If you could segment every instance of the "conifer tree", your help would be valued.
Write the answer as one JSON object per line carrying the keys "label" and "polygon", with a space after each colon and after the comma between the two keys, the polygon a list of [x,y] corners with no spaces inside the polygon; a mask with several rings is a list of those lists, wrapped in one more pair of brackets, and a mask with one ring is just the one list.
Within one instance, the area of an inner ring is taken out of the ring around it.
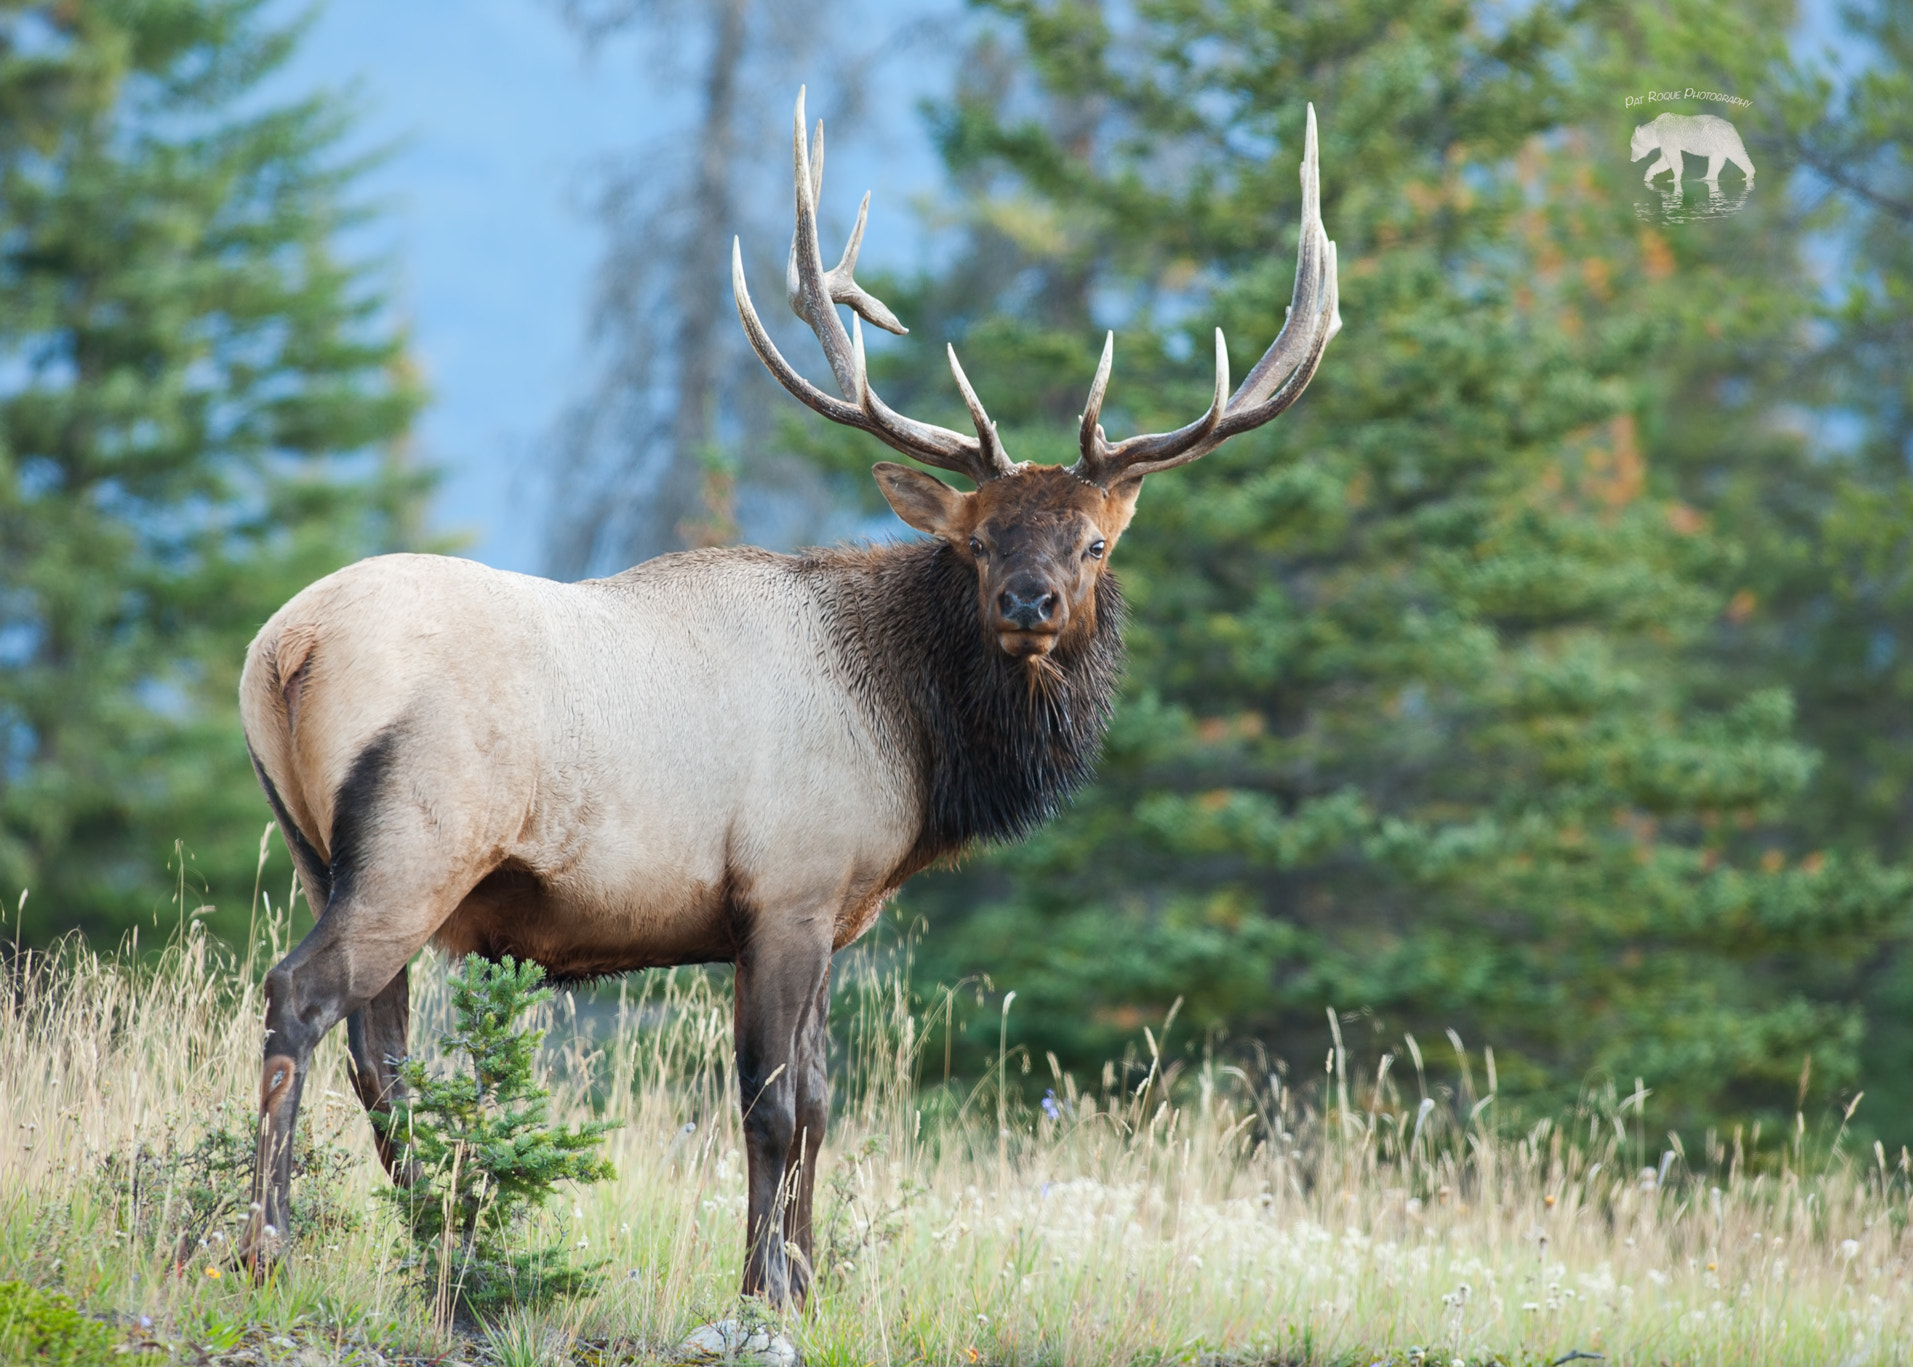
{"label": "conifer tree", "polygon": [[[1654,269],[1614,275],[1602,297],[1581,302],[1586,317],[1650,317],[1658,334],[1654,361],[1637,375],[1656,486],[1733,551],[1707,574],[1723,608],[1681,661],[1695,695],[1719,703],[1751,688],[1784,688],[1796,702],[1796,736],[1818,752],[1814,774],[1782,820],[1759,832],[1762,859],[1771,866],[1818,866],[1833,852],[1904,865],[1913,768],[1905,715],[1903,589],[1896,566],[1905,553],[1908,464],[1906,405],[1909,210],[1907,6],[1888,0],[1843,11],[1857,70],[1839,79],[1800,38],[1795,7],[1775,3],[1726,13],[1708,0],[1683,0],[1654,8],[1589,6],[1579,57],[1575,125],[1617,146],[1631,126],[1661,112],[1730,114],[1760,169],[1756,194],[1729,180],[1730,217],[1641,227]],[[1855,1127],[1903,1140],[1913,1122],[1907,905],[1902,897],[1859,931],[1796,957],[1788,977],[1817,998],[1841,1003],[1857,1046],[1844,1085],[1869,1093]],[[1614,93],[1640,94],[1642,71],[1680,71],[1695,91],[1729,92],[1742,102],[1668,99],[1615,120]],[[1612,160],[1596,165],[1599,196],[1644,211],[1672,190],[1645,191]],[[1690,161],[1686,203],[1706,202]]]}
{"label": "conifer tree", "polygon": [[[400,335],[371,273],[342,255],[338,237],[356,220],[342,106],[330,97],[270,102],[260,89],[298,40],[259,0],[100,0],[77,4],[0,3],[0,888],[9,904],[30,888],[23,929],[30,940],[73,926],[104,932],[192,911],[208,889],[227,912],[223,929],[242,932],[265,811],[250,773],[233,701],[245,644],[266,616],[305,582],[403,535],[422,489],[402,468],[400,441],[419,399]],[[167,871],[177,839],[187,867]]]}
{"label": "conifer tree", "polygon": [[[1913,5],[1906,0],[1878,0],[1847,12],[1870,58],[1802,156],[1838,184],[1852,269],[1834,313],[1838,359],[1835,404],[1860,420],[1860,436],[1851,456],[1861,475],[1828,510],[1826,543],[1836,597],[1840,650],[1815,653],[1814,740],[1840,761],[1841,789],[1826,805],[1831,820],[1853,813],[1884,858],[1905,859],[1913,844],[1913,131]],[[1864,1076],[1881,1089],[1867,1115],[1872,1128],[1897,1137],[1913,1131],[1913,945],[1905,929],[1866,963],[1859,983],[1868,1012]]]}
{"label": "conifer tree", "polygon": [[1830,758],[1812,811],[1817,837],[1855,833],[1885,852],[1907,849],[1913,838],[1913,533],[1913,134],[1913,3],[1879,0],[1846,11],[1862,65],[1842,87],[1825,95],[1822,116],[1777,132],[1817,201],[1837,270],[1821,299],[1819,346],[1799,349],[1822,387],[1817,407],[1825,417],[1809,454],[1823,491],[1795,512],[1812,516],[1810,544],[1785,565],[1805,585],[1751,616],[1771,624],[1754,642],[1767,648],[1769,665],[1798,673],[1804,723]]}
{"label": "conifer tree", "polygon": [[[1913,447],[1913,7],[1904,0],[1873,0],[1842,9],[1849,69],[1837,78],[1772,51],[1774,25],[1752,25],[1734,47],[1767,37],[1767,75],[1742,119],[1771,163],[1792,176],[1791,209],[1813,233],[1814,249],[1804,262],[1763,261],[1756,250],[1773,236],[1756,234],[1713,262],[1689,259],[1682,285],[1708,279],[1730,305],[1684,327],[1683,355],[1702,364],[1738,422],[1708,424],[1703,400],[1687,431],[1712,436],[1712,459],[1683,467],[1683,495],[1749,546],[1711,650],[1719,673],[1732,679],[1783,681],[1799,700],[1799,733],[1824,756],[1779,848],[1794,860],[1840,845],[1872,850],[1879,859],[1906,863],[1913,843]],[[1913,923],[1904,914],[1885,927],[1862,958],[1839,966],[1843,991],[1862,1011],[1861,1075],[1868,1097],[1855,1126],[1901,1143],[1913,1127]],[[1762,422],[1758,440],[1739,439],[1751,417]]]}
{"label": "conifer tree", "polygon": [[438,1039],[442,1055],[458,1060],[451,1075],[437,1078],[421,1059],[408,1059],[400,1070],[408,1092],[377,1120],[420,1175],[411,1186],[385,1188],[381,1196],[402,1217],[415,1244],[411,1265],[427,1284],[442,1284],[453,1303],[475,1312],[536,1307],[558,1297],[580,1295],[597,1285],[600,1261],[578,1257],[564,1241],[549,1242],[535,1222],[558,1194],[557,1183],[590,1184],[616,1176],[612,1165],[598,1153],[616,1122],[588,1121],[574,1127],[550,1123],[549,1091],[537,1080],[534,1064],[546,1031],[528,1027],[522,1019],[553,999],[541,966],[507,957],[497,964],[471,953],[448,979],[455,1024]]}
{"label": "conifer tree", "polygon": [[[1769,677],[1735,680],[1709,653],[1746,561],[1724,509],[1697,504],[1687,476],[1724,447],[1689,442],[1700,401],[1663,385],[1697,312],[1670,324],[1644,301],[1682,262],[1681,247],[1638,221],[1613,46],[1655,47],[1599,10],[1536,5],[1487,23],[1470,3],[1297,6],[1170,0],[1140,6],[1119,32],[1097,5],[1003,1],[1004,24],[941,126],[953,170],[983,195],[971,257],[907,319],[960,337],[966,367],[1024,458],[1064,462],[1102,319],[1120,322],[1109,430],[1160,430],[1202,410],[1207,324],[1225,326],[1239,375],[1278,328],[1292,260],[1303,102],[1321,113],[1324,219],[1341,248],[1344,328],[1304,400],[1274,426],[1149,484],[1115,563],[1133,605],[1130,680],[1097,787],[1047,832],[939,884],[913,885],[911,905],[932,915],[927,961],[945,976],[978,969],[1015,989],[1026,1036],[1091,1064],[1183,997],[1182,1029],[1260,1040],[1290,1059],[1321,1058],[1324,1007],[1365,1013],[1388,1047],[1402,1030],[1494,1046],[1503,1093],[1560,1099],[1590,1085],[1648,1078],[1678,1119],[1790,1110],[1806,1054],[1819,1097],[1855,1081],[1864,1026],[1849,976],[1900,915],[1907,879],[1859,851],[1788,848],[1788,825],[1817,760],[1793,735],[1793,696]],[[1765,281],[1798,262],[1802,228],[1781,213],[1753,219]],[[1750,307],[1733,317],[1777,345],[1786,333]],[[1736,433],[1779,440],[1754,414]],[[895,374],[892,401],[924,405]]]}

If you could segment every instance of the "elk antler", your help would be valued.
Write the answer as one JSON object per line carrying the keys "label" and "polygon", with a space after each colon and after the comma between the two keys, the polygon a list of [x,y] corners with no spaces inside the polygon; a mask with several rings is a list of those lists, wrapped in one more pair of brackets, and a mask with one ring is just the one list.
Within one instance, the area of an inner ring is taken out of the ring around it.
{"label": "elk antler", "polygon": [[967,475],[979,484],[1014,472],[996,429],[961,369],[953,347],[947,348],[950,367],[976,427],[975,438],[906,417],[889,408],[870,387],[860,322],[855,315],[848,335],[834,307],[840,302],[873,324],[899,335],[907,331],[891,311],[854,281],[853,272],[865,227],[870,194],[865,193],[850,240],[838,265],[826,273],[821,262],[816,217],[823,167],[823,127],[820,119],[812,151],[806,155],[804,93],[800,87],[795,110],[793,145],[796,223],[787,269],[788,296],[791,309],[811,327],[823,348],[842,399],[831,396],[810,383],[781,356],[754,309],[744,277],[740,243],[734,237],[732,274],[735,299],[743,326],[758,357],[791,394],[827,418],[871,433],[893,448],[920,461]]}
{"label": "elk antler", "polygon": [[1232,395],[1228,395],[1229,365],[1221,329],[1215,333],[1216,375],[1213,402],[1201,419],[1169,433],[1135,435],[1117,444],[1108,442],[1098,420],[1113,362],[1113,332],[1108,335],[1082,418],[1079,461],[1070,469],[1082,479],[1105,487],[1119,478],[1135,478],[1194,461],[1237,434],[1266,423],[1284,411],[1299,396],[1312,378],[1325,348],[1340,329],[1335,244],[1328,239],[1320,218],[1317,131],[1313,104],[1308,105],[1304,155],[1300,171],[1303,199],[1297,271],[1290,305],[1282,331]]}

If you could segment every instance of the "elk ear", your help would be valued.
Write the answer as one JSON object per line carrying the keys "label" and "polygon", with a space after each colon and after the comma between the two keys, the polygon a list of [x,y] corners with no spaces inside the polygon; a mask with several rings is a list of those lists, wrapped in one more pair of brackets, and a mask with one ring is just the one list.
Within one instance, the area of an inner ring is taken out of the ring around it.
{"label": "elk ear", "polygon": [[954,489],[926,473],[891,462],[879,462],[873,468],[873,474],[887,502],[905,523],[931,536],[951,542],[967,534],[966,506],[970,495]]}
{"label": "elk ear", "polygon": [[1118,479],[1106,492],[1104,531],[1112,545],[1132,520],[1143,483],[1141,476]]}

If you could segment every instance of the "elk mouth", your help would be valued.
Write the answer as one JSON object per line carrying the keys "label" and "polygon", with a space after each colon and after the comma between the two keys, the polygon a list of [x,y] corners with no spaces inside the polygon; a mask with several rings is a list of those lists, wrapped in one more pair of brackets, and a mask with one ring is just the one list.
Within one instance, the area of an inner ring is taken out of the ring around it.
{"label": "elk mouth", "polygon": [[1058,640],[1058,633],[1052,630],[999,629],[996,634],[999,647],[1005,654],[1017,659],[1025,659],[1049,655]]}

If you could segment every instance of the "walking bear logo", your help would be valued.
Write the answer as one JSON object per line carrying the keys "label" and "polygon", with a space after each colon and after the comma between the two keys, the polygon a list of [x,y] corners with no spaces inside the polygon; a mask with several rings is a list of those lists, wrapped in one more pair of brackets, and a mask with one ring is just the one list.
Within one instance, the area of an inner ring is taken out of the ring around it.
{"label": "walking bear logo", "polygon": [[1671,170],[1676,187],[1683,179],[1683,155],[1689,153],[1708,159],[1704,182],[1716,183],[1724,165],[1731,162],[1751,182],[1756,172],[1738,132],[1730,121],[1715,115],[1682,115],[1665,112],[1650,122],[1635,127],[1630,144],[1630,160],[1637,161],[1655,151],[1661,155],[1648,167],[1643,179],[1650,183],[1663,171]]}

